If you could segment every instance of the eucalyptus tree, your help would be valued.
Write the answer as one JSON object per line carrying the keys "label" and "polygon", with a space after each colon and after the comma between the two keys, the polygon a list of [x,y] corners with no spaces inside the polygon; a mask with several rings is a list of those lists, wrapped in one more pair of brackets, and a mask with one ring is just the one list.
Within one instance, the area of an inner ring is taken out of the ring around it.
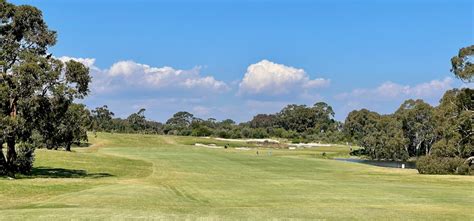
{"label": "eucalyptus tree", "polygon": [[75,144],[79,145],[82,141],[88,141],[87,133],[87,129],[91,122],[90,111],[86,108],[84,104],[80,104],[72,103],[68,108],[65,114],[58,127],[59,142],[61,146],[63,146],[66,151],[71,151],[71,145]]}
{"label": "eucalyptus tree", "polygon": [[344,134],[349,138],[357,142],[360,146],[364,147],[368,146],[368,142],[363,139],[376,130],[376,126],[378,119],[380,116],[378,113],[370,111],[366,109],[362,109],[360,110],[355,110],[349,113],[344,123],[343,130]]}
{"label": "eucalyptus tree", "polygon": [[474,132],[473,128],[474,122],[474,114],[473,110],[474,102],[474,90],[467,88],[462,89],[453,89],[446,92],[441,100],[440,104],[435,111],[436,133],[438,138],[437,142],[433,145],[433,152],[436,156],[443,157],[456,157],[467,158],[474,155]]}
{"label": "eucalyptus tree", "polygon": [[323,102],[317,102],[313,107],[309,107],[305,105],[299,105],[293,104],[285,107],[276,115],[278,124],[281,127],[287,130],[293,130],[300,133],[305,132],[309,130],[317,131],[317,133],[324,131],[330,128],[335,122],[333,119],[334,113],[331,106]]}
{"label": "eucalyptus tree", "polygon": [[435,131],[435,122],[433,117],[434,109],[432,106],[419,99],[415,100],[410,99],[404,102],[395,113],[395,116],[402,124],[404,135],[409,141],[406,148],[407,152],[412,156],[429,155],[431,148],[433,144],[436,140]]}
{"label": "eucalyptus tree", "polygon": [[474,77],[474,45],[470,45],[472,46],[465,47],[460,49],[458,55],[453,57],[451,60],[452,67],[451,71],[455,74],[455,76],[462,80],[466,82],[472,82],[472,81]]}
{"label": "eucalyptus tree", "polygon": [[1,141],[7,143],[6,158],[0,150],[0,162],[3,166],[4,171],[12,175],[19,170],[16,163],[17,153],[15,148],[16,144],[31,142],[31,133],[38,122],[42,121],[48,108],[43,107],[50,101],[60,97],[67,100],[72,100],[76,98],[82,98],[88,94],[90,78],[88,68],[78,62],[72,60],[64,63],[54,58],[51,54],[47,54],[47,50],[56,43],[56,32],[50,30],[43,19],[42,12],[34,7],[26,5],[17,6],[9,3],[4,0],[0,0],[0,117],[2,134]]}
{"label": "eucalyptus tree", "polygon": [[168,119],[165,125],[164,132],[167,134],[171,132],[181,133],[190,127],[192,122],[195,120],[194,115],[188,112],[184,111],[181,111],[176,113],[169,119]]}
{"label": "eucalyptus tree", "polygon": [[114,115],[115,114],[111,111],[110,111],[107,105],[103,105],[102,107],[97,107],[93,110],[91,111],[92,123],[92,128],[93,130],[106,131],[110,131],[112,128],[112,119]]}
{"label": "eucalyptus tree", "polygon": [[333,110],[331,106],[324,102],[318,102],[314,104],[312,108],[314,112],[315,116],[315,129],[318,131],[323,131],[323,132],[336,130],[338,125],[334,119],[335,112]]}
{"label": "eucalyptus tree", "polygon": [[381,116],[377,112],[372,112],[366,109],[351,111],[346,118],[344,125],[343,131],[349,139],[354,140],[359,146],[363,147],[366,154],[373,158],[376,158],[377,138],[378,135],[377,124]]}
{"label": "eucalyptus tree", "polygon": [[146,127],[146,119],[144,113],[147,110],[143,108],[136,113],[131,114],[127,119],[133,131],[145,131]]}
{"label": "eucalyptus tree", "polygon": [[252,128],[266,128],[273,127],[277,126],[277,116],[273,114],[258,114],[254,116],[250,122],[249,120],[249,126]]}

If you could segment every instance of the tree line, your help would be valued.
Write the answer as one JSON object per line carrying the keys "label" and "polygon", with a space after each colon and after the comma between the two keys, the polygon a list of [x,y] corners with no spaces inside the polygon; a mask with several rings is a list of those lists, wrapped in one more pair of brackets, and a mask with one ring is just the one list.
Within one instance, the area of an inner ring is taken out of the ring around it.
{"label": "tree line", "polygon": [[[443,174],[451,173],[468,174],[473,164],[474,157],[474,133],[473,129],[474,119],[474,90],[466,88],[448,90],[443,96],[438,106],[433,107],[422,100],[406,100],[394,114],[383,115],[364,109],[350,112],[344,123],[344,134],[364,148],[352,154],[366,156],[372,159],[393,160],[406,160],[412,158],[417,158],[417,167],[420,173]],[[451,58],[452,70],[456,77],[467,83],[472,82],[474,74],[474,67],[472,63],[472,57],[474,53],[474,45],[460,49],[458,55]]]}
{"label": "tree line", "polygon": [[94,131],[99,131],[123,133],[146,133],[187,136],[212,136],[224,138],[256,138],[279,137],[291,139],[296,142],[317,140],[328,142],[338,142],[343,140],[342,128],[342,124],[334,119],[334,112],[331,106],[323,102],[319,102],[311,106],[291,104],[287,106],[277,113],[273,114],[259,114],[254,116],[252,120],[238,124],[231,119],[226,119],[218,122],[215,118],[203,119],[196,117],[191,113],[184,111],[177,112],[163,124],[159,122],[147,120],[144,115],[145,109],[142,109],[126,118],[127,119],[114,118],[114,113],[108,109],[106,105],[98,107],[91,111],[91,125],[85,126]]}

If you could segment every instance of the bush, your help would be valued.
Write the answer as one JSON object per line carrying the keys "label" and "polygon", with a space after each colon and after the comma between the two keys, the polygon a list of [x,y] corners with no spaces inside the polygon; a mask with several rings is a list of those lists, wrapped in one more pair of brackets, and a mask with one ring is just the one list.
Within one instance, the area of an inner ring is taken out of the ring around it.
{"label": "bush", "polygon": [[234,139],[238,139],[242,138],[242,137],[240,129],[234,129],[231,131],[230,138]]}
{"label": "bush", "polygon": [[251,130],[252,134],[251,132],[251,138],[260,139],[268,137],[268,134],[266,130],[262,128],[258,128]]}
{"label": "bush", "polygon": [[34,157],[34,151],[35,149],[33,145],[29,143],[19,143],[17,147],[17,157],[15,162],[13,163],[15,164],[17,168],[19,173],[24,174],[30,174],[33,167]]}
{"label": "bush", "polygon": [[210,136],[212,133],[211,129],[205,126],[200,126],[196,128],[192,130],[192,131],[191,135],[194,136],[202,137],[205,136]]}
{"label": "bush", "polygon": [[35,148],[42,148],[46,146],[42,135],[36,130],[34,130],[30,138],[31,142],[30,140],[31,145]]}
{"label": "bush", "polygon": [[458,167],[457,170],[457,174],[462,175],[469,175],[471,173],[471,169],[468,164],[464,163]]}
{"label": "bush", "polygon": [[190,129],[184,129],[177,132],[179,133],[176,135],[185,136],[190,136],[192,134],[192,130]]}
{"label": "bush", "polygon": [[427,156],[423,156],[418,159],[416,163],[416,167],[420,174],[458,174],[465,175],[470,173],[470,169],[468,165],[464,164],[464,160],[462,158],[454,157],[443,157]]}
{"label": "bush", "polygon": [[223,130],[219,130],[215,132],[215,136],[222,138],[231,138],[231,133],[227,132],[229,131]]}

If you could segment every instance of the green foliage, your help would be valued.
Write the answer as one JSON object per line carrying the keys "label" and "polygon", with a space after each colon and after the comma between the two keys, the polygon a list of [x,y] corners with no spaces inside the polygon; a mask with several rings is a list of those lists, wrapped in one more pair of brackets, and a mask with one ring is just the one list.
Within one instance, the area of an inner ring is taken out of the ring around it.
{"label": "green foliage", "polygon": [[35,147],[31,144],[22,142],[17,145],[17,158],[16,158],[14,163],[19,173],[24,174],[30,174],[32,170],[34,161],[35,159],[34,153]]}
{"label": "green foliage", "polygon": [[[405,160],[411,157],[418,157],[428,155],[433,155],[428,158],[420,158],[420,173],[450,173],[460,165],[453,166],[457,159],[464,159],[474,155],[474,135],[473,128],[474,114],[473,110],[474,90],[468,88],[448,90],[437,107],[432,107],[421,100],[406,100],[393,115],[380,115],[365,109],[351,112],[346,119],[344,126],[344,133],[350,140],[354,140],[365,149],[355,151],[353,155],[365,155],[373,159],[384,159]],[[456,174],[463,174],[463,172],[456,172]],[[441,164],[431,166],[428,164]]]}
{"label": "green foliage", "polygon": [[433,118],[434,112],[434,108],[429,105],[422,100],[410,100],[405,101],[395,113],[395,117],[397,118],[397,121],[401,122],[403,131],[404,137],[408,140],[407,149],[409,156],[418,156],[423,155],[430,154],[431,147],[435,140],[435,131],[436,123]]}
{"label": "green foliage", "polygon": [[455,76],[464,81],[468,82],[472,82],[472,81],[474,77],[474,68],[473,59],[472,61],[474,54],[474,45],[470,45],[472,46],[465,47],[460,49],[458,55],[453,57],[451,60],[452,67],[451,71],[453,72]]}
{"label": "green foliage", "polygon": [[312,107],[308,107],[305,105],[294,105],[296,104],[289,105],[284,108],[276,115],[277,125],[287,130],[293,130],[299,133],[301,133],[311,129],[316,130],[316,133],[335,129],[335,121],[333,120],[334,114],[332,107],[323,102],[318,102]]}
{"label": "green foliage", "polygon": [[112,127],[112,119],[114,115],[114,113],[109,110],[107,105],[103,105],[102,107],[98,107],[91,111],[92,113],[92,128],[93,130],[102,131],[111,131]]}
{"label": "green foliage", "polygon": [[[73,61],[63,62],[54,58],[51,54],[47,54],[47,50],[56,43],[56,32],[49,29],[44,20],[41,11],[34,7],[26,5],[16,6],[1,0],[0,5],[0,112],[2,126],[1,141],[7,143],[6,159],[0,150],[0,162],[11,176],[18,171],[28,171],[27,163],[16,163],[22,155],[18,154],[15,145],[30,142],[33,131],[39,132],[48,146],[54,147],[61,138],[67,110],[74,99],[83,98],[88,95],[90,82],[89,69],[79,62]],[[20,162],[30,162],[22,158]],[[29,155],[28,150],[24,154]]]}
{"label": "green foliage", "polygon": [[199,126],[195,128],[192,131],[191,135],[194,136],[210,136],[212,134],[212,130],[209,127],[205,126]]}
{"label": "green foliage", "polygon": [[418,159],[416,163],[417,170],[422,174],[456,174],[465,175],[470,173],[470,168],[466,168],[467,165],[464,163],[464,159],[456,157],[439,157],[429,155],[423,156]]}
{"label": "green foliage", "polygon": [[447,91],[441,100],[440,104],[435,111],[435,119],[437,124],[436,133],[438,138],[433,146],[433,154],[442,157],[452,157],[457,156],[463,158],[474,156],[474,133],[473,128],[474,114],[473,110],[474,90],[467,88],[462,89],[455,89]]}

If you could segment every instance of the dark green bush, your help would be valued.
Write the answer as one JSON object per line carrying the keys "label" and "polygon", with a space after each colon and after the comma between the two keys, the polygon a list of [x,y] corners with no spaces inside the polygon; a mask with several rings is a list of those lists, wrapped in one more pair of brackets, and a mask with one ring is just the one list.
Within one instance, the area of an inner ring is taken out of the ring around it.
{"label": "dark green bush", "polygon": [[428,155],[430,156],[424,156],[419,158],[416,163],[416,167],[420,174],[460,174],[464,175],[470,173],[470,167],[464,163],[464,159],[456,157],[438,157]]}
{"label": "dark green bush", "polygon": [[191,135],[194,136],[202,137],[203,136],[210,136],[212,133],[211,129],[209,127],[205,126],[200,126],[196,128],[192,130],[192,131]]}
{"label": "dark green bush", "polygon": [[19,143],[17,147],[17,158],[15,162],[13,163],[15,164],[17,168],[19,173],[24,174],[30,174],[33,167],[34,157],[34,151],[35,149],[33,145],[29,143]]}
{"label": "dark green bush", "polygon": [[458,167],[457,170],[457,174],[462,175],[469,175],[471,173],[471,169],[468,164],[464,163]]}
{"label": "dark green bush", "polygon": [[226,130],[219,130],[215,132],[215,136],[222,138],[231,138],[231,133]]}

